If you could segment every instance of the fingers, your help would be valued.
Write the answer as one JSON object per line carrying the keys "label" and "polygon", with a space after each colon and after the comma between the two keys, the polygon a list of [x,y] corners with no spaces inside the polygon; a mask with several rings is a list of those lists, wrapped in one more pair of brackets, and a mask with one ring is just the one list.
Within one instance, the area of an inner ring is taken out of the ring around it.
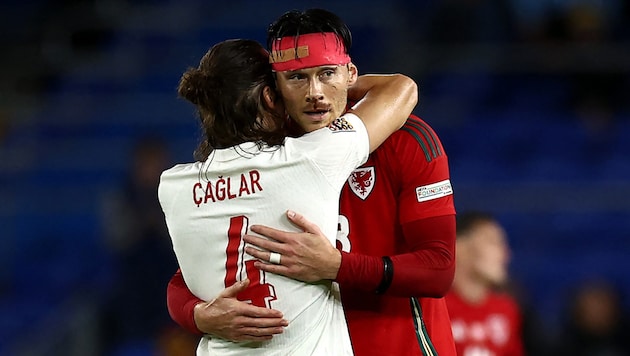
{"label": "fingers", "polygon": [[[281,242],[285,242],[291,239],[291,237],[294,233],[289,232],[277,229],[262,225],[251,225],[250,230],[264,236],[275,240]],[[297,226],[301,228],[303,231],[312,233],[317,234],[321,233],[319,227],[315,224],[311,222],[302,215],[295,212],[291,210],[287,210],[286,214],[288,219]]]}
{"label": "fingers", "polygon": [[226,333],[221,337],[234,341],[259,341],[270,340],[275,335],[283,333],[285,328],[288,324],[285,320],[283,324],[279,322],[280,319],[254,319],[248,318],[243,325],[239,326],[234,325],[234,327],[226,329]]}
{"label": "fingers", "polygon": [[287,236],[291,233],[261,225],[251,225],[250,230],[256,233],[274,240],[281,242],[286,242]]}
{"label": "fingers", "polygon": [[[246,247],[245,252],[255,258],[259,260],[254,263],[254,266],[260,270],[268,272],[285,276],[288,276],[289,271],[288,267],[282,264],[282,259],[280,264],[271,263],[269,260],[270,252],[258,250],[258,249],[250,247]],[[289,260],[288,264],[291,264]]]}
{"label": "fingers", "polygon": [[283,333],[285,327],[288,326],[288,321],[282,318],[282,313],[276,310],[252,306],[248,311],[243,311],[245,312],[241,320],[242,326],[234,332],[238,332],[238,336],[235,335],[234,339],[240,340],[257,341],[269,340],[275,335]]}
{"label": "fingers", "polygon": [[235,342],[236,341],[261,341],[270,340],[275,335],[283,333],[284,327],[277,326],[279,327],[244,327],[239,330],[240,335],[233,338]]}
{"label": "fingers", "polygon": [[284,328],[288,325],[288,321],[283,318],[283,314],[277,310],[256,306],[239,300],[234,296],[249,286],[251,282],[247,279],[236,283],[223,290],[220,295],[211,302],[200,303],[195,306],[194,315],[195,322],[199,329],[205,333],[233,341],[262,341],[271,339],[274,335],[282,333]]}
{"label": "fingers", "polygon": [[[240,314],[247,317],[258,318],[273,318],[278,325],[285,325],[277,319],[284,317],[281,311],[273,309],[255,306],[245,302],[235,300],[237,308],[240,307]],[[250,283],[249,278],[235,283],[231,286],[223,290],[215,301],[219,298],[231,298],[236,299],[237,295],[248,287]],[[267,321],[267,323],[263,320],[262,326],[268,327],[271,326],[276,325]]]}
{"label": "fingers", "polygon": [[282,318],[268,317],[245,317],[244,322],[242,328],[282,328],[288,326],[288,321]]}
{"label": "fingers", "polygon": [[255,246],[259,248],[275,252],[283,253],[285,251],[281,251],[283,244],[278,242],[273,241],[263,238],[256,236],[247,234],[243,236],[243,240],[247,243]]}
{"label": "fingers", "polygon": [[245,252],[255,258],[259,260],[254,263],[254,266],[260,270],[289,277],[290,277],[288,268],[282,264],[282,259],[280,264],[269,263],[270,256],[270,252],[261,250],[249,246],[245,248]]}
{"label": "fingers", "polygon": [[274,309],[259,307],[250,304],[244,303],[246,304],[241,312],[243,316],[247,317],[256,318],[256,321],[247,325],[252,326],[257,326],[257,325],[266,327],[275,326],[285,326],[289,324],[285,321],[287,320],[282,319],[283,315],[280,311]]}
{"label": "fingers", "polygon": [[296,225],[301,228],[306,232],[308,232],[316,234],[320,234],[320,230],[318,226],[308,220],[301,214],[299,214],[291,210],[287,210],[287,215],[288,219]]}
{"label": "fingers", "polygon": [[254,265],[257,269],[267,272],[285,276],[292,278],[290,274],[289,275],[290,271],[287,267],[280,265],[275,264],[260,262],[258,261],[254,263]]}
{"label": "fingers", "polygon": [[249,285],[249,279],[244,279],[246,280],[238,281],[231,286],[228,287],[222,291],[219,295],[219,297],[230,298],[234,298],[236,297],[238,293],[245,290]]}
{"label": "fingers", "polygon": [[246,246],[245,248],[245,252],[251,256],[261,261],[268,262],[270,256],[270,252],[264,251],[250,246]]}

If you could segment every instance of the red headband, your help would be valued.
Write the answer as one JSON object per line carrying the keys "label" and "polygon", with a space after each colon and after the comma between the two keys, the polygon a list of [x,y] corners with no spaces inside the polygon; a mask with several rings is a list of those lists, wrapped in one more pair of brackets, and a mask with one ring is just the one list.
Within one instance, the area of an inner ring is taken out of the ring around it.
{"label": "red headband", "polygon": [[269,58],[273,71],[289,71],[325,65],[342,65],[351,62],[349,55],[345,51],[342,39],[334,33],[327,32],[325,33],[313,33],[301,35],[297,37],[293,36],[284,37],[274,40]]}

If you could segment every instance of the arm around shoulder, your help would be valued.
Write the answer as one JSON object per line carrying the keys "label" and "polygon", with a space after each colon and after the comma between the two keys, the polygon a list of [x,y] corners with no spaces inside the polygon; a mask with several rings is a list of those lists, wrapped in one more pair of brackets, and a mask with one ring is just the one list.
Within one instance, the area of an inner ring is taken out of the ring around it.
{"label": "arm around shoulder", "polygon": [[372,152],[394,132],[402,127],[418,102],[418,87],[413,79],[403,74],[366,74],[358,77],[357,82],[349,89],[349,100],[361,98],[350,110],[362,119],[367,129],[370,143],[370,152]]}

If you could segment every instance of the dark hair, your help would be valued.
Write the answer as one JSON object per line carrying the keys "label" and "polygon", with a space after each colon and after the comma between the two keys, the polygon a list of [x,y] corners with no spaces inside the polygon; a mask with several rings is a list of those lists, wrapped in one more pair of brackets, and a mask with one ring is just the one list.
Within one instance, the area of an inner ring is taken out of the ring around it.
{"label": "dark hair", "polygon": [[268,27],[267,34],[267,48],[271,51],[274,40],[283,37],[304,35],[302,34],[332,32],[339,36],[343,42],[346,53],[348,53],[352,45],[352,35],[347,25],[335,14],[329,11],[322,9],[314,8],[303,11],[294,10],[286,12],[282,15]]}
{"label": "dark hair", "polygon": [[[263,92],[265,87],[276,88],[266,50],[257,41],[242,39],[225,40],[215,45],[205,54],[197,68],[189,68],[181,77],[178,89],[179,96],[193,103],[197,108],[204,136],[195,153],[195,159],[204,161],[214,149],[226,148],[250,141],[259,143],[260,148],[265,143],[271,145],[281,144],[286,136],[284,129],[285,118],[271,110],[264,101]],[[276,121],[273,130],[263,127],[260,121],[261,117],[271,118]],[[277,101],[278,96],[274,94]]]}
{"label": "dark hair", "polygon": [[486,212],[476,211],[471,211],[460,214],[458,214],[456,218],[456,232],[457,238],[465,235],[471,231],[475,227],[479,224],[483,223],[492,222],[497,222],[496,218],[491,214]]}

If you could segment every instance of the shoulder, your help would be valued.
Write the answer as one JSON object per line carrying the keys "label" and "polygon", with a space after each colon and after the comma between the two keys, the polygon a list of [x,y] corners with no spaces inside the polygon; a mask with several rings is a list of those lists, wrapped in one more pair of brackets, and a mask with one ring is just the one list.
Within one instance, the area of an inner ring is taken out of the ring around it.
{"label": "shoulder", "polygon": [[197,177],[199,173],[201,162],[194,163],[178,164],[162,172],[159,183],[158,188],[158,192],[161,197],[166,191],[170,191],[178,188],[180,183],[184,180],[188,179],[191,177]]}
{"label": "shoulder", "polygon": [[190,189],[190,186],[185,183],[199,179],[198,178],[202,162],[196,162],[194,163],[178,164],[162,172],[157,191],[158,199],[164,210],[165,209],[172,204],[174,200],[183,189]]}
{"label": "shoulder", "polygon": [[337,132],[350,131],[355,132],[359,127],[363,127],[364,125],[361,119],[356,115],[352,113],[346,113],[338,118],[334,120],[329,124],[328,129],[333,132]]}
{"label": "shoulder", "polygon": [[170,168],[162,172],[161,177],[162,180],[170,178],[175,178],[179,176],[184,175],[192,171],[197,171],[202,163],[200,162],[194,162],[196,163],[191,163],[177,164]]}
{"label": "shoulder", "polygon": [[311,143],[314,141],[330,139],[331,140],[341,140],[341,138],[337,138],[337,136],[332,134],[339,133],[348,133],[365,132],[365,136],[367,134],[365,126],[360,118],[356,115],[352,113],[345,113],[345,114],[331,121],[328,125],[306,133],[297,137],[287,137],[285,142],[298,143],[306,142],[307,143]]}
{"label": "shoulder", "polygon": [[[310,156],[318,155],[323,153],[327,158],[331,152],[345,152],[364,151],[366,157],[369,152],[369,138],[365,126],[360,118],[352,113],[345,113],[344,115],[335,119],[326,126],[307,133],[299,137],[291,138],[287,138],[284,145],[293,152],[301,152],[301,155]],[[338,153],[337,156],[343,156]]]}
{"label": "shoulder", "polygon": [[427,162],[431,162],[445,155],[444,149],[438,136],[432,127],[425,121],[419,117],[411,114],[403,126],[403,127],[396,132],[386,141],[386,145],[391,146],[398,152],[406,152],[410,153],[415,152],[424,158]]}

